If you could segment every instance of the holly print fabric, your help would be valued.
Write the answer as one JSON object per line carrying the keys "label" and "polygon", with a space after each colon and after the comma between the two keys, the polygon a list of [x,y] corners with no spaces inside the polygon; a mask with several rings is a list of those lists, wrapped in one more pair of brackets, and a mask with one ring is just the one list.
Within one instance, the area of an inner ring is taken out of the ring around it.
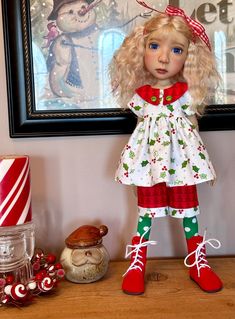
{"label": "holly print fabric", "polygon": [[123,150],[116,173],[115,179],[121,183],[129,185],[144,186],[152,186],[158,183],[165,182],[170,186],[178,186],[198,184],[204,182],[215,179],[215,172],[205,147],[201,139],[197,130],[187,117],[195,113],[190,106],[191,102],[191,97],[188,91],[186,83],[178,82],[170,88],[163,90],[155,89],[147,85],[136,90],[136,93],[128,104],[129,108],[141,119]]}

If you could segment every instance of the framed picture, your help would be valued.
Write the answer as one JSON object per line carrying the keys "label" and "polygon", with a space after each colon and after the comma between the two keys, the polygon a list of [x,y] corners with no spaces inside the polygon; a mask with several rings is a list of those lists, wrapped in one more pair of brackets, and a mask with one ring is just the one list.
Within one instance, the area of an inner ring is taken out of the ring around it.
{"label": "framed picture", "polygon": [[[155,13],[150,10],[146,10],[135,1],[95,0],[2,0],[3,26],[7,76],[10,133],[10,137],[25,137],[81,135],[116,134],[128,134],[132,132],[136,123],[136,117],[127,109],[123,109],[118,105],[113,97],[108,75],[108,66],[113,54],[133,27],[144,22]],[[214,45],[214,50],[219,62],[219,69],[225,84],[207,109],[207,113],[200,121],[200,130],[226,130],[235,129],[235,49],[234,45],[235,29],[234,19],[235,5],[226,1],[220,1],[217,5],[211,1],[196,1],[197,5],[189,3],[183,0],[165,0],[156,2],[160,9],[164,9],[167,4],[184,7],[185,11],[195,17],[201,22],[205,24]],[[149,5],[154,5],[155,1],[148,0]]]}

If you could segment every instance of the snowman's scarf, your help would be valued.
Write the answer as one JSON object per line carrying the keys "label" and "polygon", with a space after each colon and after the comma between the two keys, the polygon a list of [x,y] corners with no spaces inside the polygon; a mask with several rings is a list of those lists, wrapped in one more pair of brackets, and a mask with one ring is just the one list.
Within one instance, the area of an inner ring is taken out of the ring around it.
{"label": "snowman's scarf", "polygon": [[[83,86],[80,74],[78,59],[74,46],[71,46],[71,60],[69,68],[69,71],[65,82],[71,86],[78,88],[83,88]],[[71,43],[73,44],[72,39],[70,39]]]}
{"label": "snowman's scarf", "polygon": [[[72,47],[71,48],[71,55],[72,57],[67,78],[66,79],[66,83],[74,87],[81,88],[83,87],[81,78],[79,70],[79,66],[76,53],[75,50],[76,47],[92,51],[98,51],[98,49],[93,47],[88,47],[76,44],[74,44],[72,38],[76,38],[77,39],[89,36],[91,34],[99,29],[97,24],[94,24],[81,31],[70,33],[64,33],[59,36],[60,37],[65,35],[69,39],[67,40],[63,39],[62,41],[61,39],[61,45],[68,46]],[[56,62],[53,50],[56,38],[53,42],[49,49],[48,59],[47,60],[47,67],[50,73]]]}
{"label": "snowman's scarf", "polygon": [[66,34],[70,40],[70,41],[63,40],[62,39],[61,44],[67,46],[76,47],[89,50],[92,51],[98,51],[98,48],[82,46],[83,45],[75,44],[73,43],[72,38],[76,38],[77,39],[89,36],[92,33],[98,30],[98,28],[97,24],[94,24],[81,31],[72,33],[66,33]]}
{"label": "snowman's scarf", "polygon": [[80,38],[86,37],[90,35],[94,32],[98,30],[99,30],[99,28],[97,24],[93,24],[89,26],[86,29],[79,31],[68,33],[63,33],[67,35],[67,34],[71,36],[72,37],[79,39]]}

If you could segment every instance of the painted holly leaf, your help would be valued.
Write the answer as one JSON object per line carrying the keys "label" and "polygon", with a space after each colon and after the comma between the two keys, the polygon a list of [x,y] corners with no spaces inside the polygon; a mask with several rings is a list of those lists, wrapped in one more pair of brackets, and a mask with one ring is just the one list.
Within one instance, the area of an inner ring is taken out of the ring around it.
{"label": "painted holly leaf", "polygon": [[179,138],[178,142],[180,146],[181,145],[183,149],[187,146],[186,142],[184,140],[180,140]]}
{"label": "painted holly leaf", "polygon": [[169,141],[165,141],[161,144],[164,146],[166,146],[170,145],[170,142]]}
{"label": "painted holly leaf", "polygon": [[157,160],[158,162],[159,160],[159,162],[163,160],[162,156],[161,158],[160,156]]}
{"label": "painted holly leaf", "polygon": [[176,180],[174,183],[174,185],[182,185],[183,183],[184,182],[180,180]]}
{"label": "painted holly leaf", "polygon": [[185,110],[190,106],[186,104],[184,104],[183,106],[182,104],[182,109]]}
{"label": "painted holly leaf", "polygon": [[138,111],[142,108],[141,107],[137,105],[138,106],[134,106],[134,108],[137,112]]}
{"label": "painted holly leaf", "polygon": [[205,160],[206,158],[204,154],[200,152],[199,155],[201,158],[201,159]]}
{"label": "painted holly leaf", "polygon": [[168,116],[164,113],[160,113],[158,117],[157,116],[157,120],[161,119],[162,118],[166,118]]}
{"label": "painted holly leaf", "polygon": [[152,146],[155,144],[155,140],[151,139],[153,140],[150,140],[149,145]]}
{"label": "painted holly leaf", "polygon": [[166,172],[161,172],[160,176],[161,178],[165,178],[166,176]]}
{"label": "painted holly leaf", "polygon": [[174,175],[176,171],[177,170],[171,169],[168,170],[168,171],[170,175]]}
{"label": "painted holly leaf", "polygon": [[170,136],[170,131],[168,130],[164,133],[168,136]]}
{"label": "painted holly leaf", "polygon": [[142,161],[141,166],[144,167],[148,165],[149,164],[148,160],[144,160],[146,161]]}
{"label": "painted holly leaf", "polygon": [[201,174],[200,173],[200,178],[205,180],[206,178],[207,180],[207,174],[203,174],[205,173]]}
{"label": "painted holly leaf", "polygon": [[198,166],[193,166],[192,168],[194,172],[198,173],[200,169],[201,168],[196,167]]}
{"label": "painted holly leaf", "polygon": [[141,144],[143,140],[144,139],[139,139],[138,141],[137,139],[137,144]]}
{"label": "painted holly leaf", "polygon": [[123,163],[123,166],[124,170],[128,171],[129,167],[126,163]]}
{"label": "painted holly leaf", "polygon": [[135,157],[135,153],[132,151],[130,151],[129,154],[129,158],[133,159]]}
{"label": "painted holly leaf", "polygon": [[172,214],[171,212],[172,216],[175,216],[177,214],[177,210],[172,210]]}
{"label": "painted holly leaf", "polygon": [[168,106],[167,104],[167,108],[172,112],[174,111],[174,109],[173,105],[169,104]]}
{"label": "painted holly leaf", "polygon": [[182,140],[178,140],[179,145],[184,145],[184,141]]}
{"label": "painted holly leaf", "polygon": [[183,168],[187,167],[188,163],[188,160],[184,161],[182,164],[182,168]]}

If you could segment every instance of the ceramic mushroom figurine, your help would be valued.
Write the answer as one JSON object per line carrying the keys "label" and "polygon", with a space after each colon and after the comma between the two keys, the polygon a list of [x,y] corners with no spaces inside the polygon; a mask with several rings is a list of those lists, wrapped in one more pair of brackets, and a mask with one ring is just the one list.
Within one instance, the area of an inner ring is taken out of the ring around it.
{"label": "ceramic mushroom figurine", "polygon": [[63,251],[61,255],[61,263],[63,266],[65,271],[65,275],[68,280],[77,283],[88,283],[96,281],[102,278],[105,274],[108,268],[109,259],[109,255],[106,249],[102,243],[102,238],[107,234],[108,230],[107,226],[102,225],[98,228],[94,226],[89,225],[85,225],[80,227],[74,231],[66,238],[65,242],[66,246]]}

